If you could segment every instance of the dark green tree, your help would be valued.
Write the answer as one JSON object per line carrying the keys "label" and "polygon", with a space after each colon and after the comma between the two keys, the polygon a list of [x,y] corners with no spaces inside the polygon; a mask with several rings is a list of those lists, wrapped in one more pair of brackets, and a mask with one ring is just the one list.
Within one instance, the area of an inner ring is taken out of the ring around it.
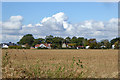
{"label": "dark green tree", "polygon": [[101,49],[102,43],[100,42],[98,42],[96,47],[97,49]]}
{"label": "dark green tree", "polygon": [[71,43],[77,43],[77,37],[74,36],[73,38],[72,36]]}
{"label": "dark green tree", "polygon": [[48,43],[52,43],[53,42],[53,38],[55,38],[51,35],[45,37],[45,42]]}
{"label": "dark green tree", "polygon": [[64,40],[64,43],[70,43],[71,42],[71,38],[70,37],[66,37]]}
{"label": "dark green tree", "polygon": [[84,38],[83,37],[79,37],[77,40],[77,46],[84,46]]}
{"label": "dark green tree", "polygon": [[53,44],[56,44],[57,48],[62,48],[62,44],[64,40],[62,37],[54,37],[53,40]]}
{"label": "dark green tree", "polygon": [[88,41],[88,45],[89,45],[91,49],[97,48],[97,43],[96,39],[89,39]]}
{"label": "dark green tree", "polygon": [[44,39],[42,38],[37,38],[39,39],[34,39],[34,41],[32,45],[33,47],[37,44],[39,44],[44,43]]}
{"label": "dark green tree", "polygon": [[116,41],[114,44],[115,45],[115,49],[120,49],[120,41]]}
{"label": "dark green tree", "polygon": [[115,42],[120,41],[120,37],[116,38],[115,38],[110,41],[111,43],[112,46]]}
{"label": "dark green tree", "polygon": [[20,41],[17,43],[22,45],[26,44],[30,46],[33,44],[34,40],[34,38],[32,34],[27,34],[23,36],[21,40],[20,38]]}
{"label": "dark green tree", "polygon": [[105,46],[106,46],[106,47],[108,50],[111,46],[110,42],[108,41],[110,40],[105,39],[101,41],[101,44]]}

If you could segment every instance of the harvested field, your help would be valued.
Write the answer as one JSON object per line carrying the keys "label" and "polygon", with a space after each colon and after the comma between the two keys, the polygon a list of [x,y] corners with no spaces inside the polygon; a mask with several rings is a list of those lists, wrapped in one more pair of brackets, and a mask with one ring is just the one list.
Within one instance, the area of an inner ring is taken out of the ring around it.
{"label": "harvested field", "polygon": [[40,50],[20,49],[4,49],[2,50],[3,62],[3,66],[2,73],[4,78],[12,78],[37,77],[42,78],[40,77],[49,78],[47,77],[54,78],[87,78],[117,78],[118,76],[118,50],[87,50],[83,49],[79,50],[67,50],[63,49],[53,50]]}

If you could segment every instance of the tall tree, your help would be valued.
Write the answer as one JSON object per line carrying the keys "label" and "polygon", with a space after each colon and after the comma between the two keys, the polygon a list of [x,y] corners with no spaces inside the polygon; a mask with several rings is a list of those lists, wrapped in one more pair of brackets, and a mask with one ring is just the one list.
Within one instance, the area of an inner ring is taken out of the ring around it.
{"label": "tall tree", "polygon": [[116,41],[120,41],[120,37],[116,38],[115,38],[110,41],[111,43],[112,46]]}
{"label": "tall tree", "polygon": [[106,47],[108,50],[111,46],[110,42],[108,41],[110,40],[105,39],[101,41],[101,44],[105,46],[106,46]]}
{"label": "tall tree", "polygon": [[45,37],[45,42],[50,43],[54,42],[53,41],[53,38],[55,38],[51,35]]}
{"label": "tall tree", "polygon": [[91,49],[93,49],[97,47],[97,43],[96,39],[89,39],[88,41],[88,45],[89,45]]}
{"label": "tall tree", "polygon": [[39,44],[44,43],[44,39],[42,38],[37,38],[39,39],[34,39],[34,41],[32,45],[33,47],[37,44]]}
{"label": "tall tree", "polygon": [[79,37],[77,40],[77,46],[80,46],[78,45],[83,46],[84,46],[84,38],[83,37]]}
{"label": "tall tree", "polygon": [[62,43],[64,39],[61,37],[54,37],[53,40],[53,44],[56,44],[57,46],[57,48],[62,48]]}
{"label": "tall tree", "polygon": [[21,40],[20,38],[20,42],[19,40],[18,44],[23,44],[21,45],[28,44],[30,46],[33,44],[34,40],[34,38],[32,34],[27,34],[23,36]]}
{"label": "tall tree", "polygon": [[114,44],[116,49],[120,49],[120,41],[116,41]]}
{"label": "tall tree", "polygon": [[66,43],[70,43],[71,42],[71,38],[70,37],[66,37],[64,42]]}
{"label": "tall tree", "polygon": [[72,37],[71,42],[73,43],[77,43],[77,37],[73,36],[75,37]]}

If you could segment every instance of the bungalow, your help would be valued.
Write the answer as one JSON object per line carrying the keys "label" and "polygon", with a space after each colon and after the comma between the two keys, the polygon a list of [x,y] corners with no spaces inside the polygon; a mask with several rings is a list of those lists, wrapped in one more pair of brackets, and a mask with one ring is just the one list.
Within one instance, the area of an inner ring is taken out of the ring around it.
{"label": "bungalow", "polygon": [[34,47],[30,47],[30,49],[36,49]]}
{"label": "bungalow", "polygon": [[77,46],[77,49],[84,49],[84,46]]}
{"label": "bungalow", "polygon": [[115,49],[115,45],[112,45],[112,49]]}
{"label": "bungalow", "polygon": [[101,48],[106,48],[106,46],[102,45]]}
{"label": "bungalow", "polygon": [[76,44],[74,43],[68,43],[67,46],[69,48],[75,48]]}
{"label": "bungalow", "polygon": [[3,43],[2,48],[8,48],[10,47],[6,44],[4,44]]}
{"label": "bungalow", "polygon": [[14,43],[10,42],[8,43],[1,43],[0,46],[2,48],[9,48],[9,46],[17,45]]}
{"label": "bungalow", "polygon": [[89,49],[90,46],[87,46],[84,48]]}
{"label": "bungalow", "polygon": [[25,45],[20,45],[24,48],[27,46]]}
{"label": "bungalow", "polygon": [[66,48],[67,46],[64,42],[62,45],[62,48]]}
{"label": "bungalow", "polygon": [[50,44],[44,43],[46,44],[37,44],[36,43],[35,48],[41,47],[39,48],[46,48],[51,49],[51,44]]}

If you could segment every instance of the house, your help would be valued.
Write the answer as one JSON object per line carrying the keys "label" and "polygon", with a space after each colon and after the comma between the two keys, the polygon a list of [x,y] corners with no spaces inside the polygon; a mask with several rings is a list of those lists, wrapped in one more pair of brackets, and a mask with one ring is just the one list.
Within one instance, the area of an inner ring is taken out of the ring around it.
{"label": "house", "polygon": [[70,43],[66,45],[68,46],[66,47],[71,48],[75,48],[76,44],[74,43]]}
{"label": "house", "polygon": [[8,48],[10,47],[6,44],[3,44],[2,48]]}
{"label": "house", "polygon": [[102,45],[101,48],[106,48],[106,46]]}
{"label": "house", "polygon": [[8,43],[1,43],[0,46],[2,48],[9,48],[9,46],[13,46],[17,44],[10,42]]}
{"label": "house", "polygon": [[66,48],[67,46],[64,42],[62,45],[62,48]]}
{"label": "house", "polygon": [[30,49],[36,49],[34,47],[30,47]]}
{"label": "house", "polygon": [[89,49],[90,46],[87,46],[84,48]]}
{"label": "house", "polygon": [[51,44],[50,44],[44,43],[46,44],[37,44],[36,43],[35,48],[41,47],[39,48],[46,48],[51,49]]}
{"label": "house", "polygon": [[115,45],[112,45],[112,49],[115,49]]}
{"label": "house", "polygon": [[25,45],[20,45],[24,48],[27,46]]}
{"label": "house", "polygon": [[84,49],[84,46],[77,46],[77,49]]}
{"label": "house", "polygon": [[46,42],[45,46],[49,49],[51,49],[51,45],[53,44],[47,44]]}

